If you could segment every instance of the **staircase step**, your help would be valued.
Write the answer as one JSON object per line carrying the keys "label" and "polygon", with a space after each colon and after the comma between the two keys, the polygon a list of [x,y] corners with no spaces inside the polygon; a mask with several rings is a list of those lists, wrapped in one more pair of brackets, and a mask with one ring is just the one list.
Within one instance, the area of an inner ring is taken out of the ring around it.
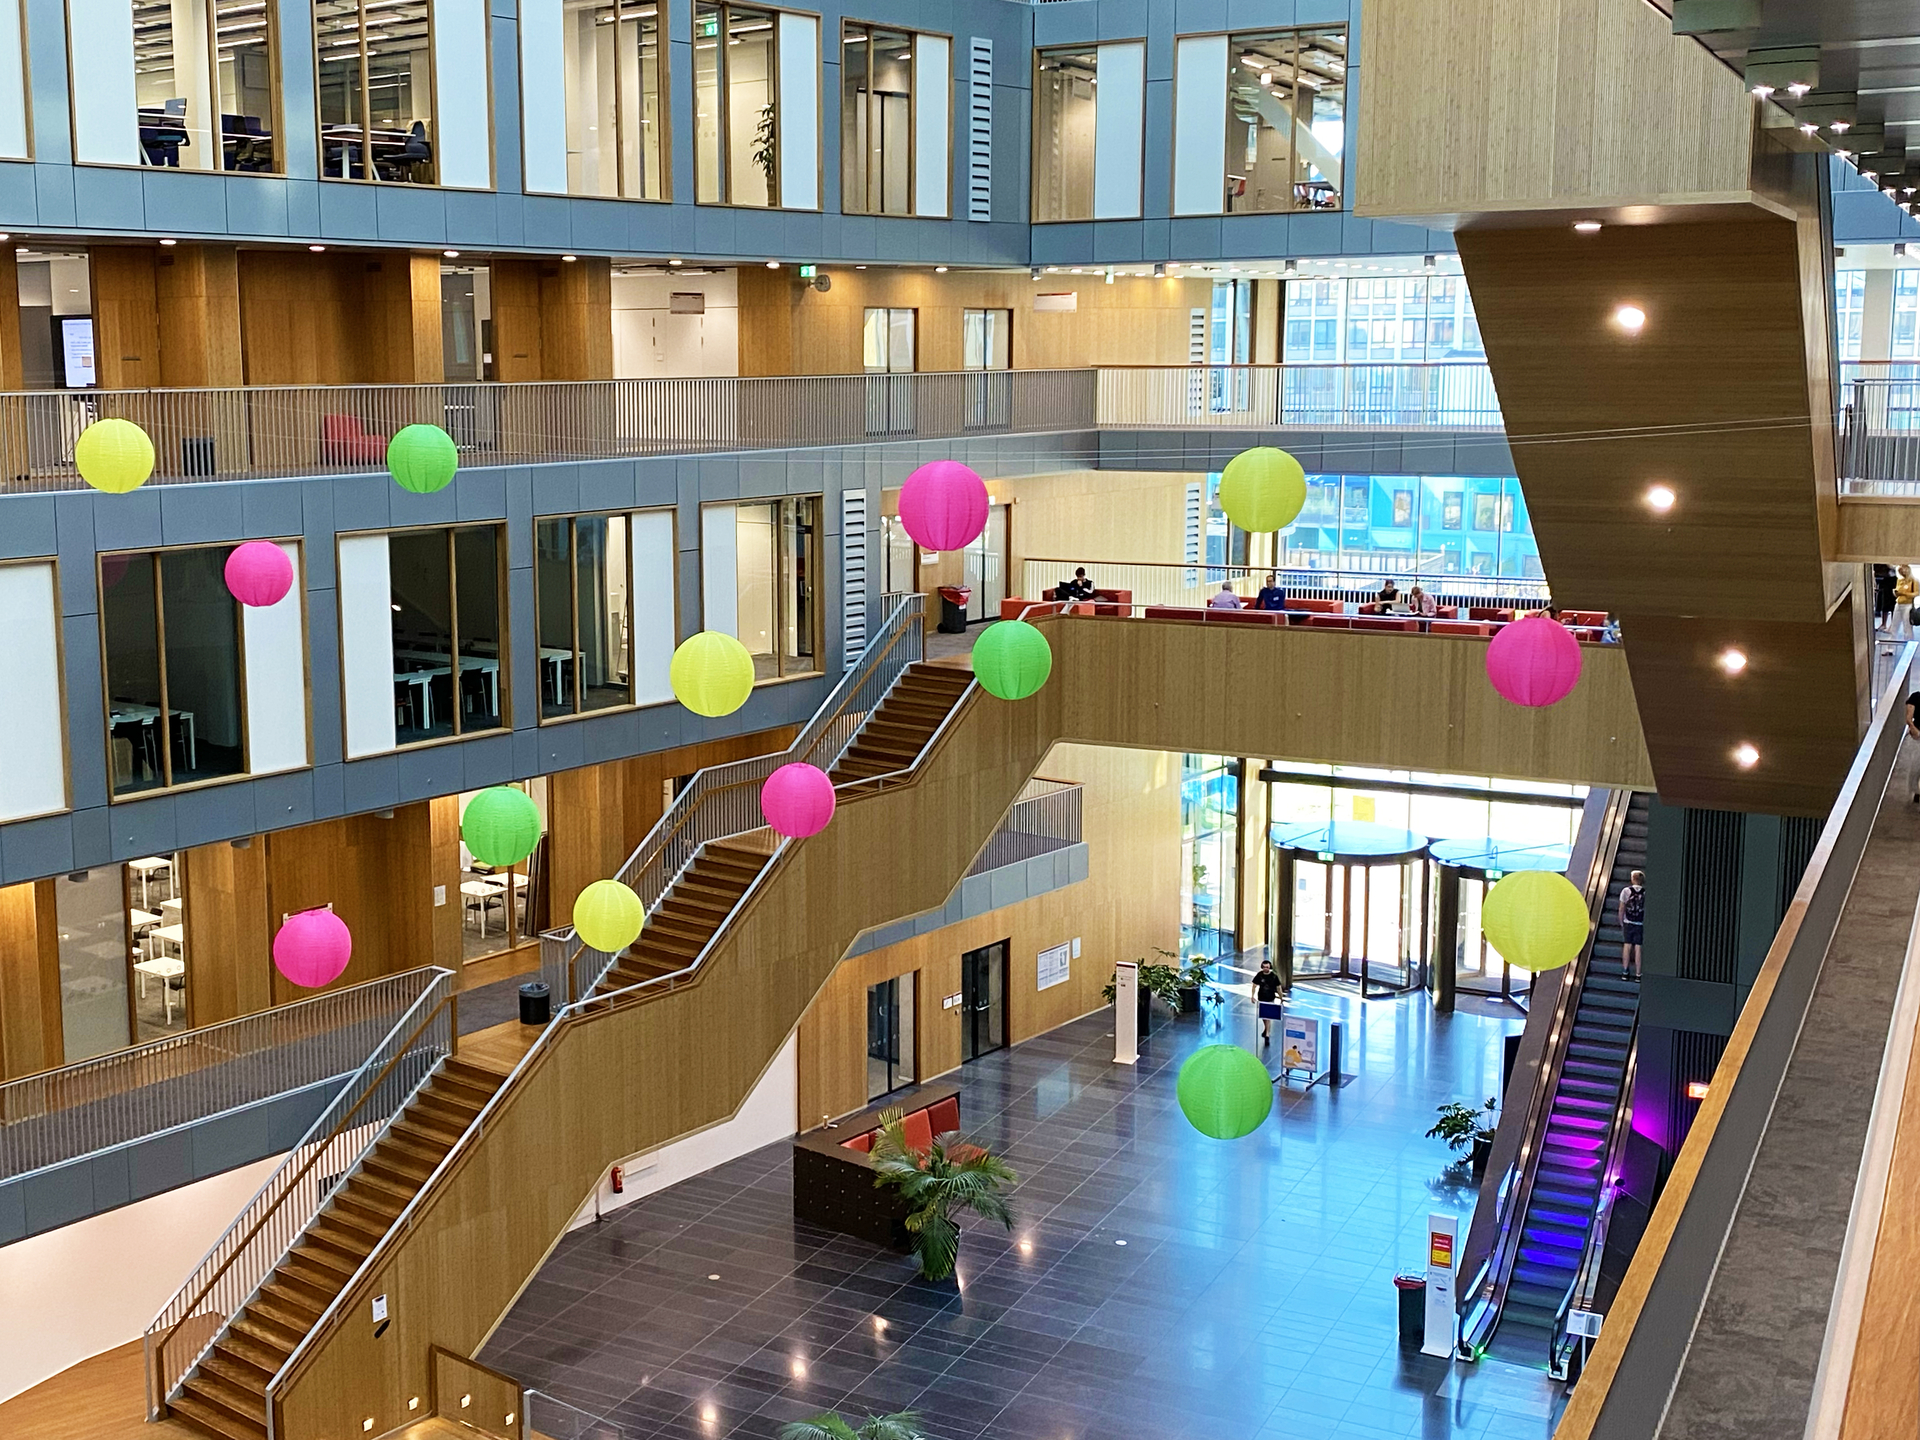
{"label": "staircase step", "polygon": [[264,1421],[256,1422],[228,1410],[222,1405],[208,1400],[191,1388],[193,1383],[189,1381],[189,1387],[167,1403],[174,1416],[222,1440],[265,1440],[266,1432]]}

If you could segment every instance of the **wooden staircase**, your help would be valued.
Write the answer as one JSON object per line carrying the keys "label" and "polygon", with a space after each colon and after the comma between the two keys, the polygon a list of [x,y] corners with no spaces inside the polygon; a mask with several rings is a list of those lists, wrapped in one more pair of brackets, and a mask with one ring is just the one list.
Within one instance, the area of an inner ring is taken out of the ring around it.
{"label": "wooden staircase", "polygon": [[506,1077],[449,1056],[400,1113],[355,1170],[336,1186],[329,1202],[167,1402],[172,1416],[219,1440],[265,1440],[265,1388]]}
{"label": "wooden staircase", "polygon": [[705,846],[688,869],[671,885],[647,919],[642,934],[591,992],[599,996],[690,967],[771,857],[737,842],[718,841]]}
{"label": "wooden staircase", "polygon": [[924,662],[911,665],[884,697],[830,774],[836,786],[892,773],[910,766],[965,692],[973,678],[970,671]]}

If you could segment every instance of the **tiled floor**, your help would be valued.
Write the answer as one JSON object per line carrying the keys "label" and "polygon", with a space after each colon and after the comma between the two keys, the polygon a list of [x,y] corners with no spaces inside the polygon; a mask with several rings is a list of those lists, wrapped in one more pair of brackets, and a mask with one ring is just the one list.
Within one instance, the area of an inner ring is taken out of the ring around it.
{"label": "tiled floor", "polygon": [[1348,992],[1302,992],[1301,1009],[1348,1022],[1346,1068],[1359,1078],[1338,1092],[1291,1086],[1263,1129],[1238,1143],[1207,1140],[1188,1127],[1173,1101],[1176,1066],[1196,1045],[1218,1037],[1257,1044],[1254,1022],[1242,1013],[1209,1036],[1196,1017],[1161,1025],[1133,1068],[1113,1065],[1108,1018],[1099,1014],[966,1068],[962,1127],[1008,1158],[1021,1176],[1014,1234],[968,1228],[957,1293],[917,1282],[908,1259],[793,1221],[787,1146],[771,1147],[643,1201],[564,1241],[481,1358],[643,1437],[773,1437],[782,1422],[834,1406],[852,1417],[910,1407],[938,1440],[1274,1440],[1548,1436],[1559,1409],[1558,1389],[1540,1373],[1487,1362],[1472,1368],[1401,1352],[1395,1336],[1394,1271],[1417,1262],[1429,1210],[1466,1210],[1471,1195],[1446,1168],[1447,1151],[1421,1136],[1438,1102],[1496,1093],[1501,1039],[1518,1018],[1433,1015],[1423,997],[1361,1003]]}

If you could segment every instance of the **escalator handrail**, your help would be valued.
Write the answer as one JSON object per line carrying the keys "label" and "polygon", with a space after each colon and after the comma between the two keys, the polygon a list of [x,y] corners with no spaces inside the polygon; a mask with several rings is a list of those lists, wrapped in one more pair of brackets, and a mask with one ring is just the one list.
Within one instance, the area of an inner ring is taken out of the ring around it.
{"label": "escalator handrail", "polygon": [[1626,1137],[1631,1128],[1632,1093],[1637,1067],[1638,1006],[1629,1033],[1629,1052],[1621,1090],[1612,1116],[1602,1170],[1602,1185],[1593,1222],[1589,1228],[1576,1277],[1557,1310],[1549,1353],[1549,1373],[1560,1380],[1568,1378],[1566,1360],[1569,1349],[1567,1331],[1568,1316],[1575,1308],[1590,1308],[1599,1280],[1601,1265],[1618,1191],[1610,1178],[1617,1174],[1623,1158]]}

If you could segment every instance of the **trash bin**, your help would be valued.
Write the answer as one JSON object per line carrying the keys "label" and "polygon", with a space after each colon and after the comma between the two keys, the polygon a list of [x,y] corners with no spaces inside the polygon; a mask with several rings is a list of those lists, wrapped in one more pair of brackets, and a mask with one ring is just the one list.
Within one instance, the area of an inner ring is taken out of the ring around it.
{"label": "trash bin", "polygon": [[182,474],[188,476],[213,476],[216,472],[216,443],[214,437],[183,437],[182,442]]}
{"label": "trash bin", "polygon": [[542,1025],[548,1023],[551,1017],[551,1003],[550,988],[546,983],[537,981],[520,985],[518,992],[521,1024]]}
{"label": "trash bin", "polygon": [[1421,1345],[1424,1340],[1426,1279],[1417,1273],[1404,1273],[1396,1276],[1394,1280],[1398,1301],[1398,1322],[1399,1340],[1402,1345]]}
{"label": "trash bin", "polygon": [[938,628],[940,632],[953,634],[964,633],[967,627],[967,608],[971,595],[970,586],[941,586],[938,590],[942,603],[942,613]]}

